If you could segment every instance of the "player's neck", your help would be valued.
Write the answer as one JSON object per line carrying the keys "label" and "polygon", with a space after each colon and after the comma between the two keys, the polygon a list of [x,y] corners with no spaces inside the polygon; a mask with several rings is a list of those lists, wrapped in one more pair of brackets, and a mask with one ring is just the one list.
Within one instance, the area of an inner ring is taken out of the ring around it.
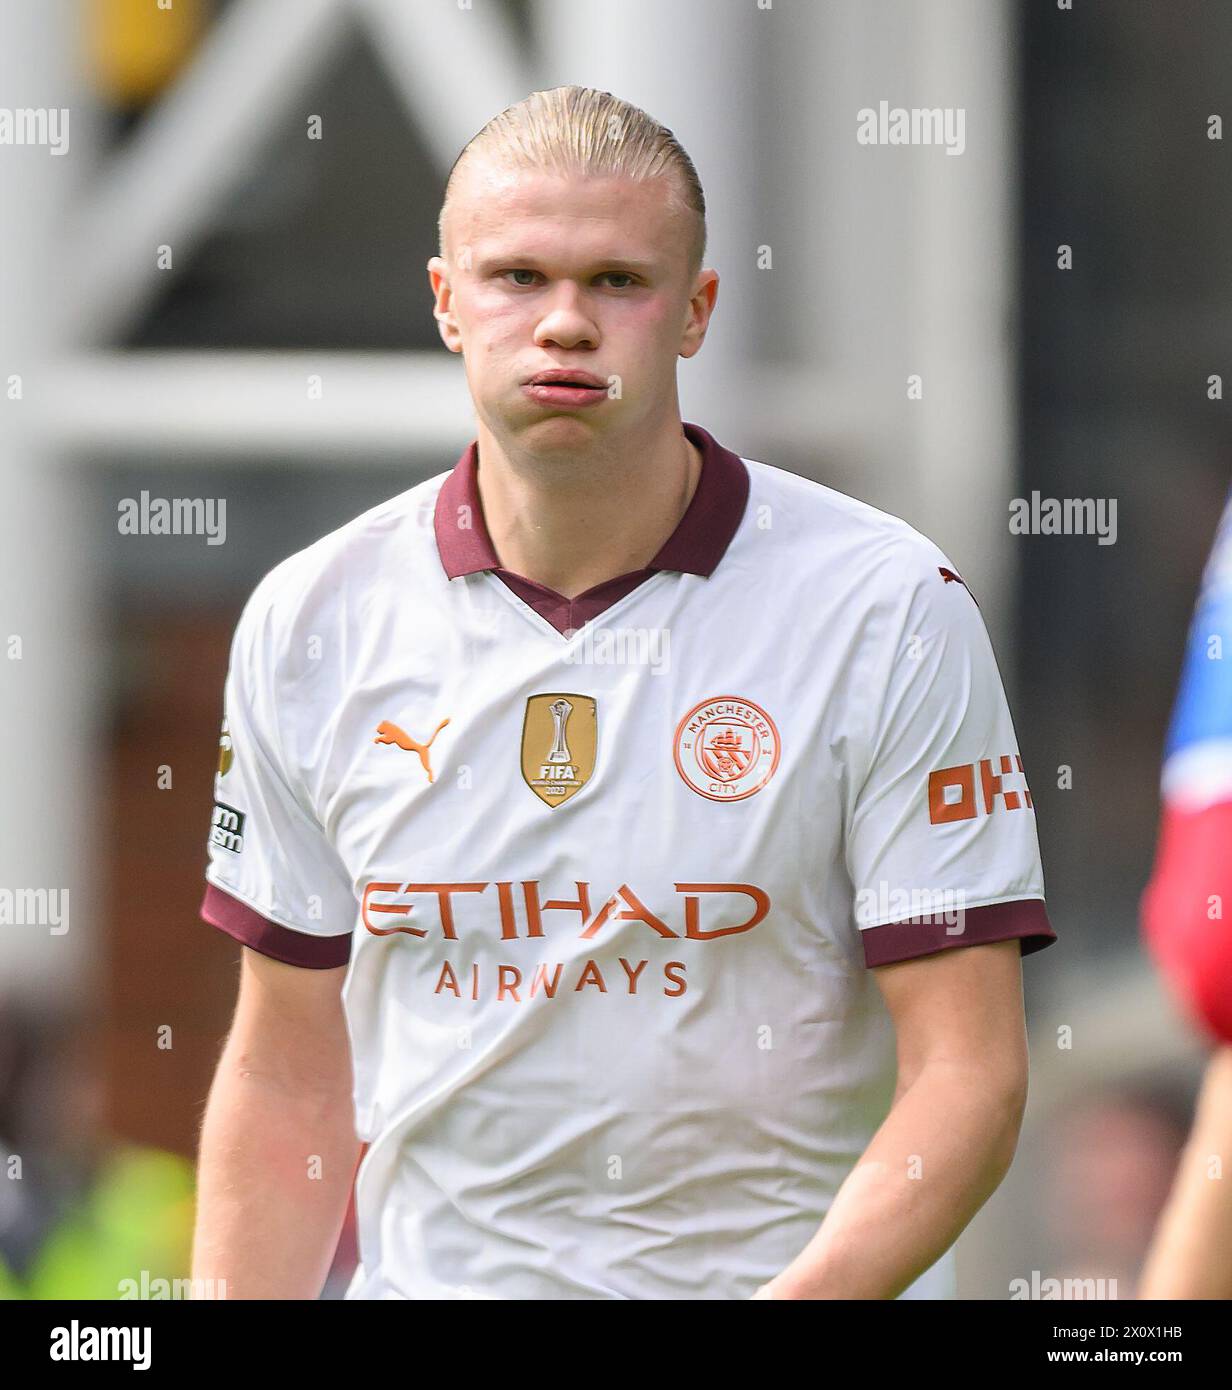
{"label": "player's neck", "polygon": [[502,567],[571,598],[603,582],[647,566],[676,528],[696,489],[702,466],[701,456],[678,423],[645,446],[624,450],[617,459],[568,460],[510,456],[489,432],[479,431],[479,488],[484,520]]}

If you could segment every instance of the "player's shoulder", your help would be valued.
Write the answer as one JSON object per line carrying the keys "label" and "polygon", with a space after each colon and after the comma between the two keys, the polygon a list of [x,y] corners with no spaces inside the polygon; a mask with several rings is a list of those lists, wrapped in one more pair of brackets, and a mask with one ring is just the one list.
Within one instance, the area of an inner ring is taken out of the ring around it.
{"label": "player's shoulder", "polygon": [[446,469],[379,503],[273,565],[252,589],[241,616],[240,627],[256,637],[327,616],[341,606],[352,606],[374,592],[383,577],[396,577],[404,592],[413,589],[418,573],[431,574],[430,560],[437,554],[434,536],[434,511],[437,494],[448,473]]}
{"label": "player's shoulder", "polygon": [[786,567],[807,585],[837,584],[871,601],[886,598],[897,600],[920,588],[941,590],[962,578],[948,555],[929,537],[902,518],[827,485],[755,459],[743,459],[750,473],[749,532],[755,537],[760,531],[780,561],[774,568]]}
{"label": "player's shoulder", "polygon": [[1232,491],[1229,491],[1203,572],[1197,603],[1198,610],[1214,607],[1227,614],[1232,614]]}
{"label": "player's shoulder", "polygon": [[1230,492],[1203,573],[1200,589],[1188,630],[1181,680],[1166,739],[1164,789],[1169,796],[1209,793],[1212,767],[1220,767],[1222,779],[1215,784],[1226,787],[1229,777],[1226,745],[1232,737],[1232,672],[1227,661],[1211,659],[1212,639],[1232,632],[1232,496]]}

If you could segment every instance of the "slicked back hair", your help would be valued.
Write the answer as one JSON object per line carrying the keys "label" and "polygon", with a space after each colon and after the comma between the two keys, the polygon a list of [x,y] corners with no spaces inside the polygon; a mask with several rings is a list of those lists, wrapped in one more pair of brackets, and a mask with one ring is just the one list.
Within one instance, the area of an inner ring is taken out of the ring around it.
{"label": "slicked back hair", "polygon": [[621,176],[639,180],[667,177],[672,196],[693,215],[694,227],[689,275],[696,274],[704,259],[707,235],[704,193],[692,160],[671,131],[637,107],[605,91],[572,85],[536,92],[494,116],[465,146],[451,168],[438,221],[439,254],[446,259],[445,219],[453,195],[467,167],[478,162],[504,169],[531,169],[568,176]]}

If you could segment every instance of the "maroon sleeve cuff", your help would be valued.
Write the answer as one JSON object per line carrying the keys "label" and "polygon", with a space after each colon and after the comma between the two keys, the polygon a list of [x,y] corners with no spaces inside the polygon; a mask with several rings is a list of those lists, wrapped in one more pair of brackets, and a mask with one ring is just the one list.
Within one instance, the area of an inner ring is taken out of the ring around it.
{"label": "maroon sleeve cuff", "polygon": [[1021,899],[963,910],[962,932],[953,932],[954,922],[943,915],[926,915],[861,930],[866,965],[870,968],[915,958],[943,950],[1019,938],[1023,956],[1044,948],[1057,939],[1048,919],[1044,902],[1040,899]]}
{"label": "maroon sleeve cuff", "polygon": [[203,919],[259,953],[292,965],[315,969],[335,968],[349,963],[352,933],[327,936],[316,936],[289,928],[268,919],[208,881],[200,912]]}

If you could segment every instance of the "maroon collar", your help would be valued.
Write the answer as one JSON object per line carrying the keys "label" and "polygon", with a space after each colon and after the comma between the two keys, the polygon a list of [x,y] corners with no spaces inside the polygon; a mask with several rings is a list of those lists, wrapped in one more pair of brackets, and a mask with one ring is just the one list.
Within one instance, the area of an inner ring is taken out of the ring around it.
{"label": "maroon collar", "polygon": [[[702,466],[697,486],[682,519],[643,572],[673,570],[707,576],[718,566],[743,517],[750,485],[748,471],[740,457],[722,446],[702,427],[683,421],[684,434],[702,453]],[[500,563],[484,521],[477,483],[478,442],[472,440],[440,488],[434,512],[435,535],[442,564],[449,579],[485,570],[500,570]]]}

